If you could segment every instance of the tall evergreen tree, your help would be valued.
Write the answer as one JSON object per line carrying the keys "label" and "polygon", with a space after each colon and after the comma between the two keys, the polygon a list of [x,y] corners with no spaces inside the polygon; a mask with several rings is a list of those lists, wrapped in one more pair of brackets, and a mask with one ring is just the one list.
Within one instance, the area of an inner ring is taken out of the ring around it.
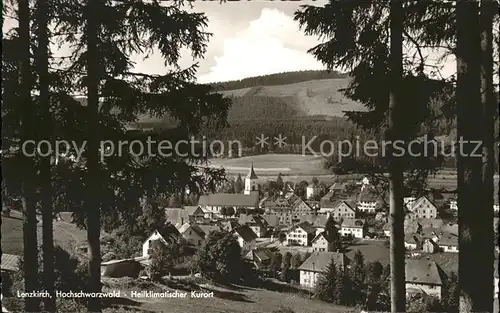
{"label": "tall evergreen tree", "polygon": [[[480,63],[481,57],[480,48],[479,8],[477,2],[459,0],[456,6],[456,20],[457,42],[456,50],[457,64],[457,137],[463,141],[457,155],[458,181],[459,229],[459,246],[460,250],[459,259],[460,312],[491,312],[493,303],[491,290],[492,284],[485,283],[483,288],[477,288],[477,281],[486,282],[491,281],[492,271],[490,252],[492,248],[479,243],[485,240],[491,243],[486,234],[481,228],[485,227],[482,222],[484,214],[477,214],[477,203],[485,203],[481,158],[472,154],[475,150],[475,142],[480,142],[483,138],[481,109],[480,78]],[[485,206],[484,210],[492,210]],[[488,217],[491,213],[485,213]]]}
{"label": "tall evergreen tree", "polygon": [[[391,226],[390,247],[391,287],[391,313],[402,312],[405,310],[405,259],[404,234],[403,184],[403,168],[401,165],[401,158],[395,155],[392,146],[389,152],[389,171],[390,215],[389,217]],[[400,137],[401,123],[403,122],[401,112],[404,110],[401,95],[401,81],[403,77],[403,52],[402,48],[403,42],[403,23],[404,15],[401,0],[392,0],[390,3],[390,59],[389,64],[390,82],[391,88],[389,98],[389,120],[386,140],[392,144],[402,139],[407,139]]]}
{"label": "tall evergreen tree", "polygon": [[241,174],[238,174],[237,178],[235,182],[234,189],[237,194],[241,193],[244,187],[244,184],[242,179]]}
{"label": "tall evergreen tree", "polygon": [[338,271],[337,265],[335,263],[333,258],[323,273],[319,277],[315,287],[315,297],[321,300],[332,303],[337,301],[336,295],[336,291],[337,281],[340,275]]}
{"label": "tall evergreen tree", "polygon": [[[35,292],[39,288],[37,279],[38,261],[37,229],[36,204],[35,196],[36,190],[36,177],[33,159],[28,156],[22,155],[23,162],[20,167],[22,172],[21,192],[21,196],[24,219],[23,222],[23,238],[24,260],[30,260],[24,267],[24,283],[26,292]],[[31,69],[31,55],[30,51],[31,45],[30,38],[30,4],[28,0],[18,0],[19,40],[19,52],[20,56],[19,71],[19,88],[21,112],[20,122],[21,128],[21,142],[35,139],[36,109],[33,105],[31,93],[33,84]],[[25,298],[25,312],[38,312],[40,309],[40,298]]]}
{"label": "tall evergreen tree", "polygon": [[[481,214],[486,223],[477,229],[483,233],[477,235],[482,239],[483,245],[488,248],[483,252],[486,260],[494,260],[494,247],[497,242],[494,241],[494,226],[486,221],[492,221],[494,213],[492,209],[494,202],[494,162],[495,164],[494,139],[499,133],[494,134],[494,127],[496,98],[494,93],[493,74],[494,63],[493,60],[493,27],[495,11],[498,15],[498,5],[492,0],[482,0],[480,3],[480,24],[479,22],[481,37],[481,72],[480,76],[481,84],[482,125],[483,129],[482,142],[483,142],[482,151],[483,156],[482,165],[482,171],[484,202],[483,207],[485,212]],[[484,297],[494,298],[494,291],[491,283],[489,288],[485,282]],[[484,277],[488,276],[488,283],[493,281],[493,265],[489,265],[485,270]]]}
{"label": "tall evergreen tree", "polygon": [[[39,175],[42,218],[42,236],[43,242],[42,246],[43,256],[43,277],[44,289],[52,296],[43,298],[44,306],[44,311],[51,312],[56,312],[56,296],[54,286],[54,266],[53,219],[53,197],[51,173],[51,158],[42,158]],[[43,139],[48,140],[53,138],[52,129],[52,121],[50,104],[49,57],[49,43],[48,24],[50,19],[48,10],[49,6],[45,1],[36,1],[36,19],[37,35],[36,66],[35,70],[38,75],[39,105],[43,115],[41,118],[43,126],[41,129]]]}

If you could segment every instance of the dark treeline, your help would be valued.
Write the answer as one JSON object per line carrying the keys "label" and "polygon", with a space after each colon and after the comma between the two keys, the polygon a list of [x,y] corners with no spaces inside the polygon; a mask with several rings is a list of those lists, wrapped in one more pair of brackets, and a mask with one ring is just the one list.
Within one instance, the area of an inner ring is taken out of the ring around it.
{"label": "dark treeline", "polygon": [[327,79],[346,78],[348,74],[340,73],[335,71],[315,70],[309,71],[300,71],[281,73],[252,77],[233,81],[212,83],[212,86],[218,91],[239,89],[257,86],[264,86],[283,85],[290,84],[312,80]]}

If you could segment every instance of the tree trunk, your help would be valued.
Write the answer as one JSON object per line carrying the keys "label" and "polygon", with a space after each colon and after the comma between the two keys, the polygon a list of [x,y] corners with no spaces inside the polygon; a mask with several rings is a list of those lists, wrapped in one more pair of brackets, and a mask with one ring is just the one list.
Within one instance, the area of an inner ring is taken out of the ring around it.
{"label": "tree trunk", "polygon": [[[44,308],[44,312],[55,312],[54,269],[53,223],[52,191],[50,162],[50,158],[43,158],[39,177],[41,184],[42,226],[42,236],[43,242],[42,246],[43,254],[43,275],[44,289],[52,296],[43,298]],[[43,120],[44,129],[42,131],[44,135],[45,139],[53,138],[52,133],[49,98],[48,57],[49,42],[48,37],[48,19],[47,4],[43,1],[37,1],[37,11],[36,20],[38,27],[37,69],[39,80],[40,104],[41,109],[44,113]]]}
{"label": "tree trunk", "polygon": [[[38,290],[38,258],[37,235],[37,224],[35,200],[36,190],[35,182],[36,178],[33,159],[23,155],[22,178],[22,205],[24,217],[23,221],[24,267],[25,292],[33,292]],[[20,74],[22,117],[21,123],[22,131],[22,141],[33,139],[34,119],[35,110],[32,106],[31,95],[30,43],[30,9],[28,0],[18,0],[19,27],[20,51]],[[40,298],[25,298],[25,312],[40,312]]]}
{"label": "tree trunk", "polygon": [[499,11],[493,0],[481,0],[480,7],[481,57],[481,91],[482,113],[483,137],[483,174],[484,210],[480,215],[483,219],[483,225],[478,229],[484,233],[477,235],[481,238],[484,256],[484,279],[491,283],[481,288],[485,301],[485,308],[481,307],[481,311],[487,311],[492,312],[493,308],[493,300],[487,302],[486,298],[494,299],[494,295],[493,286],[494,282],[493,275],[494,269],[492,264],[494,261],[494,228],[493,224],[494,186],[494,129],[495,99],[493,83],[493,30],[492,32],[494,14]]}
{"label": "tree trunk", "polygon": [[[459,262],[460,312],[491,312],[493,300],[490,293],[484,292],[484,288],[491,288],[492,260],[488,258],[492,246],[487,247],[485,232],[481,228],[491,227],[492,221],[485,218],[493,208],[484,206],[485,202],[482,174],[482,159],[474,154],[481,153],[481,149],[475,152],[477,143],[483,139],[480,85],[480,40],[478,6],[474,1],[464,0],[458,0],[456,8],[457,22],[457,44],[456,48],[457,68],[457,138],[461,147],[457,153],[459,224]],[[478,287],[478,282],[482,285]]]}
{"label": "tree trunk", "polygon": [[[405,258],[404,235],[403,187],[403,173],[400,158],[392,156],[392,148],[389,153],[390,195],[390,220],[391,224],[390,253],[391,291],[391,313],[402,312],[406,311],[405,304],[406,297],[405,288]],[[401,110],[400,90],[399,86],[402,79],[403,70],[402,65],[402,45],[403,19],[402,2],[398,0],[392,0],[390,6],[390,62],[389,60],[390,83],[393,87],[390,93],[389,102],[389,128],[388,132],[389,138],[392,142],[398,138],[401,120],[400,114]]]}
{"label": "tree trunk", "polygon": [[[96,13],[99,9],[98,0],[88,0],[86,9],[87,29],[87,91],[89,118],[89,130],[87,160],[88,177],[87,182],[87,208],[88,212],[87,225],[87,239],[89,247],[89,263],[88,267],[89,281],[89,292],[97,293],[101,292],[100,263],[101,263],[100,248],[100,207],[101,201],[99,183],[100,164],[99,159],[99,88],[100,76],[98,70],[99,66],[98,45],[98,34],[99,24],[96,18]],[[101,302],[98,297],[88,298],[88,303],[87,308],[89,312],[101,312]]]}

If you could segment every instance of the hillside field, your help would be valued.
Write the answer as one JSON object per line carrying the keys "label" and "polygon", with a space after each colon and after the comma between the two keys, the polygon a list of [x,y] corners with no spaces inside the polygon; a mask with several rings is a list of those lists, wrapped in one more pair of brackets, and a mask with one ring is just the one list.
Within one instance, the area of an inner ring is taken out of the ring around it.
{"label": "hillside field", "polygon": [[[2,252],[8,254],[23,255],[23,224],[21,212],[11,211],[11,217],[2,217],[1,236]],[[77,246],[86,244],[86,231],[78,228],[77,226],[71,223],[63,221],[54,221],[54,244],[59,246],[70,253],[74,253]],[[40,246],[42,243],[42,226],[40,221],[37,228],[37,238]]]}
{"label": "hillside field", "polygon": [[238,97],[256,97],[261,96],[275,98],[293,98],[296,102],[297,109],[306,115],[345,116],[343,111],[368,111],[363,105],[346,98],[339,89],[347,87],[349,82],[348,78],[336,78],[332,79],[327,79],[313,80],[289,84],[270,86],[263,86],[221,91],[221,93],[227,96]]}
{"label": "hillside field", "polygon": [[[248,156],[239,158],[215,159],[210,160],[210,167],[218,168],[222,167],[226,169],[228,176],[233,177],[240,173],[244,177],[248,172],[253,161],[255,173],[259,176],[258,183],[263,183],[270,179],[276,179],[278,173],[281,173],[285,181],[299,182],[304,180],[310,182],[314,176],[324,183],[329,184],[338,181],[346,181],[354,179],[359,179],[364,175],[360,174],[336,175],[323,168],[323,157],[319,156],[292,154],[266,154],[262,155]],[[431,188],[444,188],[448,190],[456,189],[457,183],[457,176],[455,170],[442,169],[427,180]],[[495,174],[495,187],[498,191],[499,176]]]}

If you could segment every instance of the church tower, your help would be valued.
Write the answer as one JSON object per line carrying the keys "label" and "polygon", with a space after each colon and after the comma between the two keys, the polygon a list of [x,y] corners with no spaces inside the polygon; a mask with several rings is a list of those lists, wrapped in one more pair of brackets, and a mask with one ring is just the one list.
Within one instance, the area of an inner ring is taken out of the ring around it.
{"label": "church tower", "polygon": [[257,180],[258,178],[254,170],[253,161],[249,172],[245,179],[245,185],[244,194],[249,195],[250,195],[252,191],[257,191]]}

